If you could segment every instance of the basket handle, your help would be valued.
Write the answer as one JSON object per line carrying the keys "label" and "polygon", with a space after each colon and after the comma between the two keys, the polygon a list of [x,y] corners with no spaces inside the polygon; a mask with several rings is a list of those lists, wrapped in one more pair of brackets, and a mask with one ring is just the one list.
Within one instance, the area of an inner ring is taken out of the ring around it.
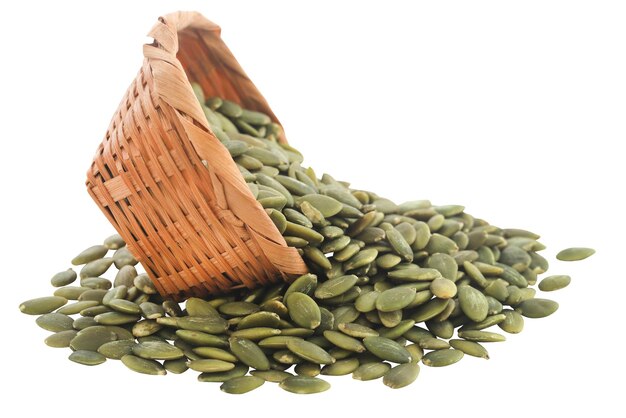
{"label": "basket handle", "polygon": [[306,273],[308,269],[295,248],[289,247],[265,211],[252,194],[227,150],[212,133],[205,116],[193,92],[185,70],[177,57],[179,49],[179,33],[191,30],[211,39],[211,46],[215,45],[220,59],[228,70],[228,76],[236,79],[234,82],[242,93],[249,94],[254,108],[263,108],[275,121],[276,119],[267,103],[241,68],[220,37],[221,28],[197,12],[177,12],[162,16],[149,33],[154,40],[153,44],[144,45],[144,55],[151,67],[154,84],[154,92],[160,100],[173,108],[179,113],[187,134],[198,156],[202,159],[210,162],[209,168],[213,182],[217,203],[226,220],[240,227],[242,221],[271,264],[285,275],[297,275]]}

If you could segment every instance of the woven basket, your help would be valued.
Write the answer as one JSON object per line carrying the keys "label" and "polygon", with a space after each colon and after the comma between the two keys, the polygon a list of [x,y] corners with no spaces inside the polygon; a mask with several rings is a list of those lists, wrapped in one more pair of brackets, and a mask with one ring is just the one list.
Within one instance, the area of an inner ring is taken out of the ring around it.
{"label": "woven basket", "polygon": [[[144,267],[160,293],[180,300],[190,296],[224,293],[242,287],[253,288],[280,280],[288,280],[308,270],[296,249],[289,247],[264,210],[251,193],[227,150],[213,134],[189,83],[199,82],[207,96],[217,95],[235,102],[246,108],[263,112],[279,123],[266,101],[247,76],[221,38],[218,26],[196,12],[176,12],[160,18],[149,34],[155,41],[143,47],[144,59],[142,68],[125,95],[95,156],[87,175],[87,186],[89,193]],[[208,170],[202,163],[202,159],[208,161]],[[284,135],[279,141],[287,143]]]}

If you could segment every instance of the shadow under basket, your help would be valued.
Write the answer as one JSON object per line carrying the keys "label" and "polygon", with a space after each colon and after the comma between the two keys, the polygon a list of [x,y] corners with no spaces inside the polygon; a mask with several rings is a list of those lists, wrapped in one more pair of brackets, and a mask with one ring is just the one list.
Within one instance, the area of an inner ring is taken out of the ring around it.
{"label": "shadow under basket", "polygon": [[[87,174],[87,187],[90,194],[145,269],[161,295],[180,300],[190,297],[224,293],[241,288],[254,288],[282,280],[288,281],[308,270],[295,248],[289,247],[260,204],[256,201],[227,150],[214,135],[192,90],[190,82],[198,82],[207,96],[219,96],[237,103],[246,108],[263,112],[279,123],[266,101],[245,73],[221,38],[218,26],[196,12],[176,12],[160,18],[149,34],[155,41],[143,47],[144,60],[140,71],[124,96]],[[284,135],[278,140],[287,143]]]}

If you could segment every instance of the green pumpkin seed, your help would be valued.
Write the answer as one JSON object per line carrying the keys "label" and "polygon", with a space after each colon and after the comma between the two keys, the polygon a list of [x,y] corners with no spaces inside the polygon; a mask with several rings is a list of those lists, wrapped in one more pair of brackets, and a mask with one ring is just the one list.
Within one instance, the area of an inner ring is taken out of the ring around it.
{"label": "green pumpkin seed", "polygon": [[250,340],[255,341],[261,340],[269,337],[278,335],[282,332],[280,329],[265,327],[256,327],[252,328],[248,328],[240,330],[232,331],[231,336],[243,338]]}
{"label": "green pumpkin seed", "polygon": [[449,342],[450,346],[456,350],[461,351],[466,354],[472,356],[480,358],[489,359],[488,351],[481,345],[477,342],[457,339],[451,339]]}
{"label": "green pumpkin seed", "polygon": [[294,292],[289,295],[286,300],[286,305],[289,311],[290,318],[299,326],[305,328],[316,329],[321,323],[321,314],[320,309],[316,302],[311,297],[304,293]]}
{"label": "green pumpkin seed", "polygon": [[187,366],[191,369],[195,371],[207,373],[223,372],[234,369],[235,365],[233,363],[215,359],[202,359],[200,360],[194,360],[187,362]]}
{"label": "green pumpkin seed", "polygon": [[338,329],[345,334],[352,337],[357,338],[362,338],[374,336],[379,336],[378,331],[366,326],[360,324],[354,323],[342,323],[338,325]]}
{"label": "green pumpkin seed", "polygon": [[456,295],[457,291],[457,287],[455,283],[451,280],[442,277],[434,279],[430,284],[429,290],[431,291],[433,295],[441,299],[448,299],[452,298]]}
{"label": "green pumpkin seed", "polygon": [[135,286],[133,282],[135,278],[138,274],[135,267],[131,265],[125,265],[120,269],[116,275],[113,283],[114,287],[122,286],[126,286],[128,288]]}
{"label": "green pumpkin seed", "polygon": [[419,374],[420,369],[418,365],[413,363],[407,363],[405,364],[401,364],[394,367],[387,371],[383,377],[383,383],[387,386],[393,389],[399,389],[408,386],[416,380]]}
{"label": "green pumpkin seed", "polygon": [[133,302],[127,300],[121,299],[114,299],[108,303],[108,306],[114,310],[123,314],[138,315],[142,313],[140,306]]}
{"label": "green pumpkin seed", "polygon": [[290,376],[278,384],[283,389],[289,392],[299,394],[311,394],[324,392],[330,388],[330,384],[323,380],[315,377],[303,376]]}
{"label": "green pumpkin seed", "polygon": [[175,374],[179,374],[183,373],[189,369],[187,365],[187,360],[184,356],[183,358],[172,360],[167,360],[163,362],[163,366],[167,371]]}
{"label": "green pumpkin seed", "polygon": [[[292,374],[284,371],[276,370],[258,371],[260,370],[251,370],[251,375],[262,379],[265,381],[275,383],[279,383],[289,377],[293,376]],[[297,365],[296,367],[296,368],[301,365]]]}
{"label": "green pumpkin seed", "polygon": [[118,234],[115,234],[108,237],[104,240],[103,245],[107,248],[111,250],[116,250],[125,246],[126,244],[122,237]]}
{"label": "green pumpkin seed", "polygon": [[80,301],[75,303],[69,304],[61,308],[56,312],[65,315],[72,315],[77,314],[83,310],[92,307],[98,306],[100,304],[96,301]]}
{"label": "green pumpkin seed", "polygon": [[337,214],[342,210],[343,206],[339,201],[332,197],[323,195],[315,194],[308,194],[301,197],[297,199],[297,203],[300,204],[303,202],[307,202],[320,212],[325,218],[331,217]]}
{"label": "green pumpkin seed", "polygon": [[134,286],[142,292],[148,295],[157,294],[157,291],[148,275],[146,274],[141,274],[134,278],[133,282]]}
{"label": "green pumpkin seed", "polygon": [[133,348],[138,344],[133,340],[117,340],[108,342],[98,347],[97,352],[105,356],[106,358],[120,360],[123,356],[133,354]]}
{"label": "green pumpkin seed", "polygon": [[435,298],[428,302],[419,306],[413,313],[411,317],[416,323],[423,322],[431,319],[438,315],[445,310],[447,305],[450,300]]}
{"label": "green pumpkin seed", "polygon": [[424,355],[422,359],[422,364],[432,367],[442,367],[451,365],[461,360],[464,356],[464,352],[460,350],[450,349],[443,349],[441,350],[432,351]]}
{"label": "green pumpkin seed", "polygon": [[277,328],[280,322],[280,318],[278,314],[271,312],[261,311],[249,315],[241,319],[241,320],[237,325],[237,330],[260,327]]}
{"label": "green pumpkin seed", "polygon": [[[317,248],[308,246],[304,248],[304,258],[310,261],[325,270],[329,270],[333,267],[331,263],[327,258],[322,251]],[[305,242],[305,245],[308,245],[308,242]],[[288,241],[286,236],[286,240]]]}
{"label": "green pumpkin seed", "polygon": [[226,393],[233,394],[242,394],[247,393],[261,386],[265,383],[265,380],[259,377],[251,376],[243,376],[239,377],[232,378],[226,381],[220,386],[220,390]]}
{"label": "green pumpkin seed", "polygon": [[73,258],[71,262],[74,265],[81,265],[86,264],[93,261],[101,259],[107,254],[110,249],[103,245],[96,245],[86,249]]}
{"label": "green pumpkin seed", "polygon": [[522,302],[517,306],[517,310],[524,316],[530,318],[541,318],[546,317],[552,314],[557,310],[559,306],[557,302],[551,300],[545,299],[530,299]]}
{"label": "green pumpkin seed", "polygon": [[128,368],[133,371],[144,374],[153,375],[164,375],[167,373],[165,369],[162,364],[154,360],[146,359],[132,355],[126,355],[121,358],[122,363]]}
{"label": "green pumpkin seed", "polygon": [[199,298],[188,298],[185,304],[185,307],[189,316],[208,317],[218,317],[219,315],[218,311],[208,302]]}
{"label": "green pumpkin seed", "polygon": [[241,364],[236,364],[234,368],[224,372],[220,372],[202,373],[198,376],[198,381],[203,382],[225,382],[233,378],[243,376],[247,373],[249,369],[248,366]]}
{"label": "green pumpkin seed", "polygon": [[192,349],[193,352],[204,358],[220,360],[232,363],[236,363],[238,360],[236,356],[229,352],[225,350],[219,348],[211,347],[197,347]]}
{"label": "green pumpkin seed", "polygon": [[387,327],[380,330],[380,336],[391,339],[395,339],[399,338],[407,331],[412,328],[415,323],[416,322],[410,319],[400,321],[398,324],[392,327]]}
{"label": "green pumpkin seed", "polygon": [[68,330],[73,330],[73,319],[65,314],[59,313],[48,313],[41,316],[36,319],[36,324],[43,329],[53,332],[56,332]]}
{"label": "green pumpkin seed", "polygon": [[93,289],[103,289],[108,290],[112,287],[112,283],[108,280],[104,278],[94,277],[87,278],[81,279],[80,285],[83,287],[87,287]]}
{"label": "green pumpkin seed", "polygon": [[359,366],[359,360],[355,358],[350,358],[346,359],[338,360],[335,363],[326,365],[321,369],[321,375],[337,376],[341,376],[350,374],[354,372]]}
{"label": "green pumpkin seed", "polygon": [[97,351],[100,346],[104,344],[118,339],[116,333],[115,333],[103,326],[93,326],[80,331],[77,334],[70,342],[70,347],[74,350],[78,350]]}
{"label": "green pumpkin seed", "polygon": [[[344,263],[344,270],[347,271],[354,270],[364,266],[368,265],[373,262],[376,258],[378,254],[378,250],[373,248],[369,248],[360,251]],[[336,260],[338,258],[335,256]]]}
{"label": "green pumpkin seed", "polygon": [[260,307],[253,303],[241,301],[235,301],[231,302],[227,302],[222,304],[218,307],[218,310],[221,314],[231,316],[245,316],[259,311]]}
{"label": "green pumpkin seed", "polygon": [[545,291],[553,291],[561,289],[567,287],[571,281],[571,277],[567,275],[554,275],[545,278],[540,282],[538,286],[540,290]]}
{"label": "green pumpkin seed", "polygon": [[56,274],[52,277],[50,281],[53,287],[58,287],[67,286],[75,281],[77,277],[76,271],[69,269],[68,270],[60,272]]}
{"label": "green pumpkin seed", "polygon": [[47,337],[44,341],[45,344],[51,347],[56,348],[63,348],[70,347],[70,342],[77,336],[77,331],[73,330],[63,330],[65,331],[60,331],[53,334]]}
{"label": "green pumpkin seed", "polygon": [[19,308],[22,313],[32,315],[40,315],[50,313],[55,310],[66,304],[68,301],[66,298],[58,296],[47,296],[49,297],[44,297],[28,300],[20,304]]}
{"label": "green pumpkin seed", "polygon": [[76,319],[75,319],[73,323],[73,328],[77,330],[81,330],[89,327],[98,325],[96,321],[91,317],[80,317]]}
{"label": "green pumpkin seed", "polygon": [[140,319],[140,315],[125,314],[118,312],[107,312],[95,316],[94,318],[99,324],[106,325],[120,325],[136,323]]}
{"label": "green pumpkin seed", "polygon": [[79,364],[91,366],[102,364],[106,361],[106,357],[101,354],[97,352],[84,350],[77,350],[71,354],[68,358],[72,361]]}
{"label": "green pumpkin seed", "polygon": [[113,258],[104,258],[91,261],[84,265],[80,272],[80,277],[81,279],[89,277],[98,277],[104,274],[110,267],[113,263]]}
{"label": "green pumpkin seed", "polygon": [[54,291],[53,295],[64,298],[68,300],[77,300],[83,293],[92,289],[87,288],[83,287],[69,286],[61,287]]}
{"label": "green pumpkin seed", "polygon": [[413,262],[413,251],[410,246],[401,233],[397,230],[392,228],[386,231],[386,237],[388,241],[391,245],[395,252],[402,257],[405,261],[409,262]]}
{"label": "green pumpkin seed", "polygon": [[498,342],[505,341],[505,337],[503,335],[491,332],[484,331],[470,330],[465,331],[459,331],[458,336],[463,339],[470,341],[479,342]]}
{"label": "green pumpkin seed", "polygon": [[391,368],[390,364],[383,362],[371,362],[369,363],[361,364],[352,374],[353,379],[364,381],[374,380],[384,376]]}
{"label": "green pumpkin seed", "polygon": [[300,339],[287,340],[287,348],[293,353],[299,357],[307,361],[318,364],[331,364],[335,362],[335,359],[326,351],[320,347],[308,341]]}
{"label": "green pumpkin seed", "polygon": [[363,342],[368,351],[380,358],[386,360],[396,363],[407,363],[411,360],[410,353],[402,346],[393,340],[382,337],[365,337]]}
{"label": "green pumpkin seed", "polygon": [[210,316],[201,316],[195,317],[163,318],[157,318],[156,321],[160,324],[167,325],[167,319],[174,319],[176,326],[182,329],[192,331],[198,331],[210,334],[219,334],[224,332],[228,329],[228,325],[227,321],[220,317]]}
{"label": "green pumpkin seed", "polygon": [[571,248],[568,248],[561,251],[557,254],[556,259],[563,261],[577,261],[585,259],[589,257],[594,254],[595,254],[595,250],[590,248],[580,247],[575,247]]}
{"label": "green pumpkin seed", "polygon": [[454,281],[457,279],[458,266],[454,258],[447,254],[441,253],[437,253],[429,257],[426,263],[427,267],[438,270],[444,278]]}
{"label": "green pumpkin seed", "polygon": [[84,309],[79,312],[81,316],[85,316],[94,317],[94,321],[96,316],[104,313],[111,312],[111,309],[105,306],[100,305],[96,306],[95,306]]}
{"label": "green pumpkin seed", "polygon": [[258,370],[269,370],[270,366],[269,361],[266,355],[259,347],[259,346],[250,340],[244,338],[232,337],[228,340],[229,342],[230,350],[240,361],[248,366]]}
{"label": "green pumpkin seed", "polygon": [[181,349],[165,342],[157,341],[145,341],[147,342],[142,342],[133,347],[133,354],[141,358],[157,360],[171,360],[181,358],[184,354]]}
{"label": "green pumpkin seed", "polygon": [[376,298],[376,309],[382,312],[390,312],[402,309],[411,304],[415,297],[416,292],[415,289],[406,287],[396,287],[384,291]]}
{"label": "green pumpkin seed", "polygon": [[458,298],[461,309],[465,315],[467,315],[473,322],[482,322],[487,316],[489,304],[483,293],[470,286],[461,286],[458,290]]}
{"label": "green pumpkin seed", "polygon": [[485,329],[503,322],[506,318],[504,314],[497,314],[495,315],[489,316],[484,320],[480,322],[474,322],[464,325],[462,329],[467,330],[480,330]]}
{"label": "green pumpkin seed", "polygon": [[315,290],[314,294],[317,299],[327,299],[338,296],[346,292],[350,289],[356,284],[358,277],[354,275],[346,275],[331,279],[326,281],[319,284]]}
{"label": "green pumpkin seed", "polygon": [[518,312],[511,310],[502,310],[502,314],[506,317],[502,322],[498,323],[499,327],[506,332],[513,334],[519,333],[523,330],[524,324],[524,320],[522,316]]}
{"label": "green pumpkin seed", "polygon": [[294,370],[297,375],[303,376],[314,377],[318,376],[321,372],[321,368],[319,364],[307,362],[302,362],[295,366]]}
{"label": "green pumpkin seed", "polygon": [[345,334],[338,331],[327,330],[323,332],[324,337],[328,340],[333,344],[338,347],[351,352],[364,352],[366,349],[364,345],[358,340]]}

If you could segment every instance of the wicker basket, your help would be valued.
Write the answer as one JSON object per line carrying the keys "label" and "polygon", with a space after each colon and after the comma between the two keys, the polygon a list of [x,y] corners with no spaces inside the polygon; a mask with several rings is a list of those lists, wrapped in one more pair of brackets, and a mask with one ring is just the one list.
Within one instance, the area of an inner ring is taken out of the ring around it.
{"label": "wicker basket", "polygon": [[[246,108],[263,112],[278,121],[266,101],[247,76],[220,37],[220,28],[196,12],[178,12],[161,17],[149,34],[155,41],[143,47],[144,59],[142,68],[125,95],[95,156],[87,175],[87,186],[89,193],[147,271],[160,293],[179,299],[227,292],[242,287],[253,288],[280,280],[288,280],[308,270],[296,249],[289,247],[262,207],[252,195],[227,150],[213,134],[189,83],[199,82],[207,96],[217,95],[238,103]],[[202,163],[203,159],[209,163],[208,170]],[[286,142],[284,135],[279,141]]]}

